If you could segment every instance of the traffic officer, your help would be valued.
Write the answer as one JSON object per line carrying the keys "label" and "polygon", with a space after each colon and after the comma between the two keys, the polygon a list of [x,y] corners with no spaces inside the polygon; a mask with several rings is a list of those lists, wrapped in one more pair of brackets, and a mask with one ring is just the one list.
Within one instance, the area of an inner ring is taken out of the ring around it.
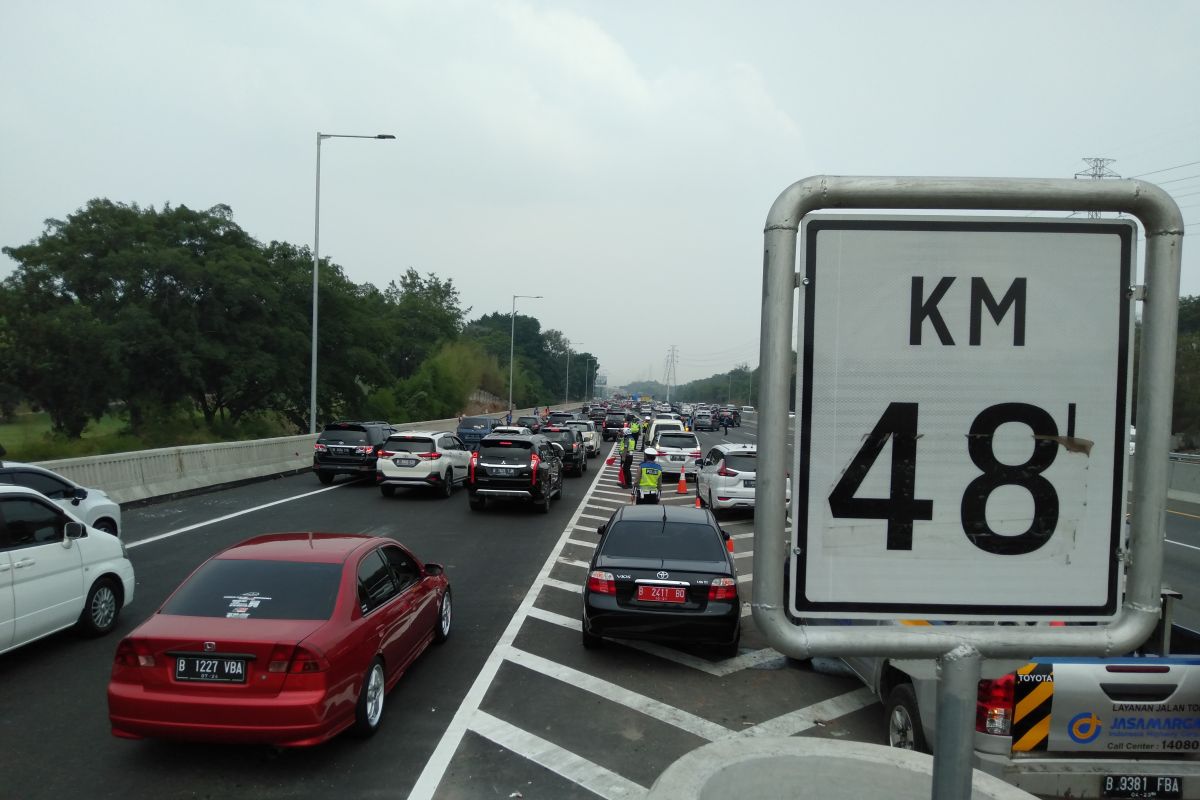
{"label": "traffic officer", "polygon": [[641,422],[636,416],[629,424],[629,430],[634,442],[635,447],[641,428]]}
{"label": "traffic officer", "polygon": [[644,450],[644,458],[639,468],[635,499],[636,504],[658,504],[661,486],[662,467],[655,460],[658,454],[652,446]]}
{"label": "traffic officer", "polygon": [[620,472],[622,480],[621,483],[622,487],[629,488],[632,486],[632,464],[635,442],[628,427],[623,429],[623,434],[621,444],[621,461]]}

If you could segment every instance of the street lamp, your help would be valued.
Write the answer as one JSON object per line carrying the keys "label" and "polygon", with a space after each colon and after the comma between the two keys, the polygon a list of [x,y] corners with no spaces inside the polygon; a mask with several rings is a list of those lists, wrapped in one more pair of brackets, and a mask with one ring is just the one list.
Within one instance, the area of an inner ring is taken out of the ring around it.
{"label": "street lamp", "polygon": [[317,131],[316,177],[313,262],[311,367],[310,376],[310,434],[316,433],[317,398],[318,308],[319,231],[320,203],[321,152],[321,143],[326,138],[395,139],[393,134],[363,135],[323,134]]}
{"label": "street lamp", "polygon": [[513,408],[513,378],[514,356],[515,330],[515,311],[516,299],[520,298],[527,299],[542,299],[543,296],[517,295],[512,295],[512,309],[510,317],[510,366],[508,408],[505,410],[510,412]]}
{"label": "street lamp", "polygon": [[567,347],[566,356],[567,354],[566,367],[566,377],[564,391],[564,405],[568,404],[569,400],[569,369],[571,353],[570,341],[566,340]]}
{"label": "street lamp", "polygon": [[[591,375],[592,367],[598,362],[593,358],[588,358],[586,360],[585,377],[584,398],[585,403],[591,401],[591,396],[588,392],[588,376]],[[594,392],[594,385],[593,387],[593,394]]]}

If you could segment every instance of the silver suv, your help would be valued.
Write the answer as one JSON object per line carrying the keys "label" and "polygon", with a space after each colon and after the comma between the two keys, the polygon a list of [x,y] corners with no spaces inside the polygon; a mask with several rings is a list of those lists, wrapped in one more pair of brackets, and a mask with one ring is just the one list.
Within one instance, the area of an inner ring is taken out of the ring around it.
{"label": "silver suv", "polygon": [[433,488],[448,498],[456,484],[465,484],[468,474],[471,451],[455,433],[448,431],[406,431],[392,434],[383,444],[376,461],[376,481],[384,497],[393,497],[398,486]]}

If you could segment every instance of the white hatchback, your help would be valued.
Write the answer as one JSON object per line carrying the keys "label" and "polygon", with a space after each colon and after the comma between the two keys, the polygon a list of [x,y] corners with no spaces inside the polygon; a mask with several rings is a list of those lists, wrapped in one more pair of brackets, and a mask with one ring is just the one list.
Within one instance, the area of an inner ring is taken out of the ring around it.
{"label": "white hatchback", "polygon": [[697,471],[696,463],[701,454],[700,442],[694,433],[668,429],[658,431],[654,446],[659,453],[658,461],[664,474],[677,478],[681,472],[690,479],[696,475]]}
{"label": "white hatchback", "polygon": [[376,480],[381,492],[386,497],[394,496],[397,487],[419,487],[434,488],[447,498],[451,495],[456,484],[466,485],[471,451],[455,433],[448,431],[413,431],[395,432],[383,444],[376,463]]}
{"label": "white hatchback", "polygon": [[103,635],[115,628],[120,610],[134,598],[135,576],[123,544],[116,536],[86,524],[37,491],[18,486],[0,485],[0,654],[72,626],[89,635]]}
{"label": "white hatchback", "polygon": [[[756,445],[724,443],[711,448],[701,461],[697,479],[697,491],[702,503],[715,511],[724,509],[745,508],[753,509],[755,505],[757,454]],[[791,480],[787,481],[786,496],[789,503],[791,498]]]}
{"label": "white hatchback", "polygon": [[102,490],[83,487],[67,478],[40,466],[10,461],[4,461],[0,466],[0,485],[11,485],[22,486],[39,492],[88,525],[120,537],[121,513],[119,505],[110,499],[109,495]]}

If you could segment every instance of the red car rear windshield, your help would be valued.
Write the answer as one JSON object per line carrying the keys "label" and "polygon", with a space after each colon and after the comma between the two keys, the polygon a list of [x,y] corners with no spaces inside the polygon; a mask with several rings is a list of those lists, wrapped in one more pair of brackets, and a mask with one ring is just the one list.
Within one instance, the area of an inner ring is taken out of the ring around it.
{"label": "red car rear windshield", "polygon": [[336,600],[342,569],[342,564],[258,560],[214,559],[204,565],[177,590],[159,613],[186,616],[264,619],[327,620],[331,616]]}

